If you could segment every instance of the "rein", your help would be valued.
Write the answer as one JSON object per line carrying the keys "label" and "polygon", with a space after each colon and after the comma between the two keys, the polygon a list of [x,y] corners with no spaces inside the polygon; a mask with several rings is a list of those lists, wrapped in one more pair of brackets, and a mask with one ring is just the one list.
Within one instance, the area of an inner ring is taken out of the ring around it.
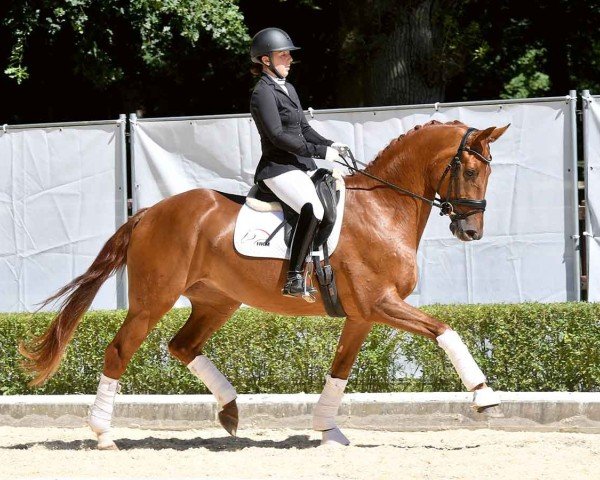
{"label": "rein", "polygon": [[[446,194],[444,198],[438,198],[436,197],[432,200],[405,189],[381,178],[359,169],[358,164],[367,167],[367,164],[356,160],[352,152],[349,148],[340,154],[344,162],[334,161],[344,166],[353,173],[359,173],[377,181],[399,192],[421,200],[435,207],[440,209],[440,216],[449,216],[453,221],[467,218],[467,217],[476,213],[485,211],[486,205],[486,199],[479,200],[459,198],[449,198],[458,183],[458,171],[461,165],[461,157],[463,152],[467,152],[475,155],[477,159],[487,164],[491,164],[491,156],[489,159],[477,152],[466,146],[467,139],[476,128],[469,128],[463,136],[459,147],[455,155],[444,171],[436,189],[437,194],[447,174],[450,173],[450,180]],[[466,213],[458,213],[454,211],[456,206],[469,206],[473,209]],[[349,165],[351,160],[353,165]],[[348,155],[349,159],[345,156]]]}

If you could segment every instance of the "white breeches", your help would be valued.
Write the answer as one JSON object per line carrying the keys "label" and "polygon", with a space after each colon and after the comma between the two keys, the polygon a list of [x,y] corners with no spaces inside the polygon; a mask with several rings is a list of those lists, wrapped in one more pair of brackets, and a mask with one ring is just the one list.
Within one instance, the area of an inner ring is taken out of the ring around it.
{"label": "white breeches", "polygon": [[271,191],[282,201],[299,214],[303,206],[307,203],[312,204],[314,216],[319,220],[323,220],[324,210],[313,183],[310,177],[315,171],[306,172],[295,169],[263,181]]}

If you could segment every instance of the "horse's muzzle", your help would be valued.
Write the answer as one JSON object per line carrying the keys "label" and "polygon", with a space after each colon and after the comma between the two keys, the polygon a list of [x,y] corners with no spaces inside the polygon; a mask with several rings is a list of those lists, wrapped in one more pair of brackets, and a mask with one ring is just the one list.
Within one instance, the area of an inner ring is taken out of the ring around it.
{"label": "horse's muzzle", "polygon": [[453,235],[457,238],[462,241],[467,241],[480,240],[482,237],[482,233],[478,230],[467,224],[469,223],[465,220],[462,219],[460,220],[451,221],[451,222],[449,227]]}

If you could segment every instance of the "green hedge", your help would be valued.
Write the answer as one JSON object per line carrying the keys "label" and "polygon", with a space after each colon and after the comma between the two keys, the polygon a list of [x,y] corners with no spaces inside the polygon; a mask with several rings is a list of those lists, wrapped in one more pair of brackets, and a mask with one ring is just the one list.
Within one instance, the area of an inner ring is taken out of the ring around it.
{"label": "green hedge", "polygon": [[[551,304],[438,306],[424,307],[424,311],[449,324],[460,333],[492,385],[497,389],[513,391],[600,391],[600,305],[589,303]],[[265,313],[252,309],[242,309],[210,340],[205,352],[230,380],[239,393],[268,393],[321,392],[324,376],[328,373],[342,325],[341,320],[315,317],[287,317]],[[40,389],[27,388],[27,377],[19,367],[18,340],[43,331],[51,319],[52,314],[0,314],[0,391],[4,394],[42,393],[47,394],[94,393],[102,367],[104,350],[124,319],[125,311],[97,311],[86,314],[56,375]],[[351,376],[347,391],[377,392],[400,391],[462,391],[462,385],[442,350],[431,341],[377,325],[365,342]],[[124,393],[206,393],[204,387],[176,360],[168,354],[167,343],[189,316],[189,309],[175,309],[165,316],[136,354],[122,379]]]}

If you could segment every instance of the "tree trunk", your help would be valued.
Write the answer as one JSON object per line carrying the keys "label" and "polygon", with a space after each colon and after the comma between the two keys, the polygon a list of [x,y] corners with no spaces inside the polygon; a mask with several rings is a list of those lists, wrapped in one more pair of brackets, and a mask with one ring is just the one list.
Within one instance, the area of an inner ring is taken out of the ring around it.
{"label": "tree trunk", "polygon": [[[436,0],[415,0],[400,2],[388,2],[386,8],[374,14],[365,12],[366,6],[376,10],[376,2],[361,0],[363,16],[359,14],[364,39],[377,38],[374,44],[355,42],[354,49],[362,47],[363,51],[356,54],[352,77],[343,74],[340,83],[340,105],[348,106],[350,97],[355,105],[399,105],[431,103],[443,100],[446,77],[444,67],[444,49],[446,42],[440,20],[444,1]],[[342,14],[342,25],[349,27],[348,22],[356,21],[356,11],[351,14]]]}
{"label": "tree trunk", "polygon": [[435,44],[438,37],[434,20],[436,0],[423,0],[397,17],[397,27],[389,37],[384,47],[373,60],[369,78],[370,91],[366,92],[369,97],[369,103],[379,105],[432,103],[443,99],[444,86],[441,73],[442,65],[435,63],[436,53],[442,46]]}

